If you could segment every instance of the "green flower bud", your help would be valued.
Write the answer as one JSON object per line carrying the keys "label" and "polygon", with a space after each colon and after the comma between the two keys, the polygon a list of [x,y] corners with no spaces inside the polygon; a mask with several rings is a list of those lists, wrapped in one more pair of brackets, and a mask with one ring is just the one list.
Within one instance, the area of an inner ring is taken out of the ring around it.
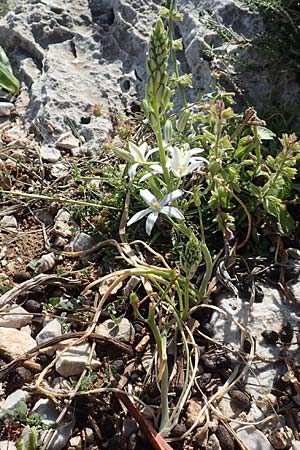
{"label": "green flower bud", "polygon": [[180,256],[180,260],[182,268],[185,273],[187,278],[190,279],[194,276],[201,262],[202,258],[202,254],[199,241],[196,236],[192,234],[183,251]]}

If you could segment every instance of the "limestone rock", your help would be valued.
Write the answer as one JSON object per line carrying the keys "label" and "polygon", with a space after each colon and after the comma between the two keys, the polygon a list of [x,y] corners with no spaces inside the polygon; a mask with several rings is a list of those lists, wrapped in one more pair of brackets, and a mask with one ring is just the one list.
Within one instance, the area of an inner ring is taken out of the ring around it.
{"label": "limestone rock", "polygon": [[[84,343],[79,345],[71,347],[63,353],[61,355],[55,366],[56,370],[61,376],[66,377],[76,375],[80,375],[86,366],[87,365],[91,347],[89,343]],[[90,367],[96,368],[100,366],[100,362],[95,358],[94,354],[92,360],[89,364]],[[60,348],[70,344],[70,341],[66,341],[65,343],[60,345]]]}
{"label": "limestone rock", "polygon": [[237,434],[239,438],[243,443],[245,446],[251,448],[251,450],[262,450],[260,449],[269,450],[274,450],[274,449],[263,433],[258,430],[253,426],[249,426],[245,427],[242,429],[237,431]]}
{"label": "limestone rock", "polygon": [[130,342],[134,339],[135,331],[133,326],[127,318],[122,318],[118,323],[114,322],[113,320],[109,319],[104,322],[97,327],[96,328],[96,332],[101,335],[114,338],[124,342]]}
{"label": "limestone rock", "polygon": [[13,413],[15,410],[18,403],[22,402],[26,402],[29,396],[29,393],[21,389],[18,389],[12,393],[8,395],[5,401],[1,402],[0,407],[0,418],[4,418],[7,414],[4,412],[8,410]]}
{"label": "limestone rock", "polygon": [[65,247],[64,250],[73,252],[82,251],[89,249],[94,245],[94,240],[91,236],[86,233],[82,232],[80,232],[73,238],[70,241]]}
{"label": "limestone rock", "polygon": [[27,352],[31,349],[36,346],[36,341],[30,336],[18,330],[11,328],[5,328],[1,327],[0,330],[0,355],[7,359],[11,360],[20,356]]}
{"label": "limestone rock", "polygon": [[[62,335],[61,323],[58,319],[54,319],[47,323],[37,335],[36,338],[37,343],[40,344],[44,343],[58,336]],[[44,353],[50,356],[54,354],[56,349],[55,346],[51,347],[51,348],[43,350],[42,353]]]}
{"label": "limestone rock", "polygon": [[10,216],[6,215],[2,217],[0,221],[0,225],[2,228],[6,228],[8,231],[11,230],[16,230],[18,224],[16,219],[14,216]]}
{"label": "limestone rock", "polygon": [[58,161],[61,157],[61,154],[59,150],[49,146],[42,146],[40,149],[40,154],[42,159],[47,162],[54,163]]}
{"label": "limestone rock", "polygon": [[24,326],[32,322],[31,321],[33,316],[29,314],[28,313],[23,307],[18,305],[14,305],[9,311],[8,313],[2,316],[0,316],[0,327],[12,328],[16,328],[18,329]]}
{"label": "limestone rock", "polygon": [[0,116],[9,116],[14,108],[14,105],[12,103],[6,102],[0,102]]}

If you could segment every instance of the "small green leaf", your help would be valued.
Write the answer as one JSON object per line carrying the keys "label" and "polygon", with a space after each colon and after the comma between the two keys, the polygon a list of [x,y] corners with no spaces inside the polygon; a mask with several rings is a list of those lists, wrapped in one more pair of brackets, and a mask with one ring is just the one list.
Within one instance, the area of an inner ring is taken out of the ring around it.
{"label": "small green leaf", "polygon": [[244,137],[239,140],[238,146],[234,154],[234,158],[243,158],[247,157],[250,152],[255,148],[255,144],[254,139],[252,136],[249,135]]}
{"label": "small green leaf", "polygon": [[259,138],[262,140],[273,140],[274,137],[276,137],[276,134],[272,132],[272,131],[265,127],[259,126],[257,126],[257,130]]}

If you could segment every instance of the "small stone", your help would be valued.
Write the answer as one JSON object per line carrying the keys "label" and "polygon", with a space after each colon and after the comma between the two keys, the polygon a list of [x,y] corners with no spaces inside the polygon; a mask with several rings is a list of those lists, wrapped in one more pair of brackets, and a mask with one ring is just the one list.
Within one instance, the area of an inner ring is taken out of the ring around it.
{"label": "small stone", "polygon": [[115,427],[114,422],[111,416],[105,413],[101,415],[99,423],[101,433],[104,439],[107,439],[112,437],[115,433]]}
{"label": "small stone", "polygon": [[186,413],[186,425],[188,428],[192,426],[198,419],[198,417],[203,405],[201,403],[200,399],[190,399],[187,404]]}
{"label": "small stone", "polygon": [[269,344],[274,344],[279,340],[279,336],[278,333],[272,330],[266,330],[260,334],[262,335],[262,336],[265,342]]}
{"label": "small stone", "polygon": [[243,392],[239,390],[233,390],[229,392],[231,393],[230,394],[233,404],[237,406],[241,411],[245,411],[248,412],[250,408],[251,402],[249,396]]}
{"label": "small stone", "polygon": [[239,438],[245,446],[252,450],[274,450],[270,443],[264,435],[263,433],[256,429],[253,425],[248,425],[250,426],[245,427],[240,430],[237,430],[236,432]]}
{"label": "small stone", "polygon": [[17,221],[15,217],[11,215],[6,215],[2,217],[0,221],[0,226],[1,228],[5,228],[9,231],[10,230],[16,230],[18,225]]}
{"label": "small stone", "polygon": [[32,381],[33,377],[32,373],[29,370],[24,367],[21,366],[16,368],[14,374],[13,379],[13,383],[15,386],[22,387],[25,383],[29,383]]}
{"label": "small stone", "polygon": [[50,169],[50,172],[53,178],[65,178],[70,176],[70,168],[68,164],[64,162],[56,162],[55,164],[54,162]]}
{"label": "small stone", "polygon": [[94,244],[94,239],[89,235],[83,232],[81,232],[71,239],[69,243],[65,246],[64,250],[69,252],[73,252],[84,251],[91,248]]}
{"label": "small stone", "polygon": [[18,389],[9,395],[8,395],[4,402],[1,403],[0,412],[0,418],[3,418],[7,416],[5,410],[7,410],[11,412],[14,412],[18,403],[22,402],[26,402],[29,396],[29,393],[21,389]]}
{"label": "small stone", "polygon": [[125,371],[124,370],[125,365],[123,360],[119,359],[114,361],[110,364],[110,368],[116,372],[116,373],[121,374]]}
{"label": "small stone", "polygon": [[[63,377],[67,377],[75,375],[80,375],[85,368],[88,362],[91,347],[89,343],[84,343],[79,345],[70,347],[68,350],[62,353],[55,366],[57,372]],[[91,362],[88,364],[95,369],[101,365],[97,358],[93,357]],[[69,339],[59,346],[63,347],[70,344]]]}
{"label": "small stone", "polygon": [[273,446],[275,450],[282,450],[288,448],[290,448],[291,442],[290,438],[284,430],[283,428],[282,428],[272,431],[268,437],[268,438],[270,442]]}
{"label": "small stone", "polygon": [[176,437],[180,437],[181,436],[186,432],[187,428],[185,424],[181,423],[179,424],[178,424],[174,427],[172,432],[172,436]]}
{"label": "small stone", "polygon": [[61,157],[61,153],[58,149],[48,146],[42,146],[40,149],[40,155],[43,161],[49,162],[52,163],[56,163]]}
{"label": "small stone", "polygon": [[84,428],[83,432],[86,442],[89,444],[93,443],[95,438],[94,433],[92,429],[88,427]]}
{"label": "small stone", "polygon": [[23,271],[22,272],[18,272],[14,273],[13,277],[13,281],[16,283],[23,283],[25,281],[29,281],[27,280],[31,279],[31,274],[29,272]]}
{"label": "small stone", "polygon": [[280,340],[284,343],[291,343],[291,342],[293,338],[293,329],[290,322],[287,322],[286,325],[283,326],[279,334]]}
{"label": "small stone", "polygon": [[9,116],[13,110],[14,109],[14,105],[12,103],[8,102],[0,102],[0,115],[1,117],[5,116]]}
{"label": "small stone", "polygon": [[91,121],[91,117],[89,116],[82,116],[80,119],[81,124],[89,124]]}
{"label": "small stone", "polygon": [[221,446],[220,445],[219,441],[216,435],[214,434],[212,434],[209,438],[207,444],[207,450],[222,450]]}
{"label": "small stone", "polygon": [[74,231],[79,231],[79,225],[75,222],[71,216],[71,214],[63,209],[61,209],[57,214],[54,219],[55,223],[53,231],[59,235],[65,238],[72,238],[74,235]]}
{"label": "small stone", "polygon": [[[44,326],[42,330],[37,334],[36,339],[37,343],[40,344],[46,343],[48,341],[58,336],[62,336],[61,322],[57,319],[53,319],[55,320],[52,320]],[[53,346],[52,347],[42,350],[42,354],[43,353],[50,356],[54,354],[57,347]]]}
{"label": "small stone", "polygon": [[28,312],[34,313],[38,313],[42,312],[43,308],[41,304],[37,301],[32,299],[30,299],[25,302],[24,307]]}
{"label": "small stone", "polygon": [[8,328],[0,327],[0,356],[2,356],[11,360],[23,355],[36,346],[36,341],[30,336],[20,331],[13,328]]}
{"label": "small stone", "polygon": [[121,321],[115,322],[113,320],[109,319],[104,322],[97,327],[96,328],[96,332],[101,335],[114,338],[123,342],[130,342],[134,339],[135,331],[133,326],[127,318],[122,318]]}
{"label": "small stone", "polygon": [[82,448],[82,440],[81,436],[76,436],[72,437],[69,441],[69,446],[77,448]]}
{"label": "small stone", "polygon": [[52,252],[41,256],[39,259],[31,261],[28,265],[27,267],[34,271],[36,274],[43,273],[48,271],[54,267],[56,263],[56,259],[54,253]]}
{"label": "small stone", "polygon": [[12,441],[2,440],[4,441],[0,441],[0,450],[17,450],[16,446],[15,445]]}
{"label": "small stone", "polygon": [[219,424],[215,434],[221,446],[222,450],[234,450],[235,446],[234,441],[231,435],[225,426],[221,424]]}
{"label": "small stone", "polygon": [[16,328],[18,329],[25,326],[31,322],[33,316],[29,314],[28,313],[22,306],[16,305],[10,309],[8,313],[2,316],[0,316],[0,327],[12,328]]}
{"label": "small stone", "polygon": [[57,148],[68,150],[78,147],[79,147],[80,143],[80,141],[73,135],[71,131],[69,131],[62,134],[61,135],[57,140],[55,144]]}

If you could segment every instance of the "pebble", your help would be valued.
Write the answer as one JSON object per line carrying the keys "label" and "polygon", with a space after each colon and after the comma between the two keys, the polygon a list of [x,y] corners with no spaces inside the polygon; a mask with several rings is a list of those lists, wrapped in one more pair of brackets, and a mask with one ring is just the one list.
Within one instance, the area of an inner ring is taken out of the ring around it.
{"label": "pebble", "polygon": [[109,415],[104,413],[105,414],[102,414],[99,421],[99,425],[101,433],[103,438],[106,439],[110,438],[115,435],[115,427],[113,418]]}
{"label": "pebble", "polygon": [[286,325],[283,326],[279,334],[280,340],[284,343],[291,343],[291,342],[293,338],[293,329],[290,322],[287,322]]}
{"label": "pebble", "polygon": [[43,308],[41,304],[37,301],[32,299],[30,299],[25,302],[24,307],[28,312],[34,313],[38,313],[42,312]]}
{"label": "pebble", "polygon": [[33,316],[29,314],[28,313],[23,307],[18,305],[14,305],[9,311],[7,314],[0,316],[0,327],[13,328],[14,328],[18,329],[27,325],[31,323],[32,319]]}
{"label": "pebble", "polygon": [[0,102],[0,115],[1,117],[5,116],[9,116],[13,110],[14,109],[14,105],[12,103],[8,102]]}
{"label": "pebble", "polygon": [[[235,446],[234,441],[231,435],[225,426],[221,424],[219,424],[215,434],[221,446],[222,450],[234,450]],[[252,446],[251,449],[252,450]]]}
{"label": "pebble", "polygon": [[[61,322],[57,319],[54,319],[47,323],[37,335],[36,340],[38,344],[42,344],[58,336],[61,336],[62,334]],[[54,354],[56,350],[55,346],[50,347],[50,348],[42,350],[42,354],[43,353],[50,356]]]}
{"label": "pebble", "polygon": [[13,328],[8,328],[0,327],[0,355],[10,360],[22,355],[27,352],[31,349],[36,346],[36,342],[31,336]]}
{"label": "pebble", "polygon": [[8,395],[5,401],[1,402],[0,413],[0,418],[2,419],[7,416],[6,412],[4,411],[7,410],[13,412],[15,411],[17,404],[21,402],[25,402],[25,404],[29,396],[29,393],[21,389],[18,389],[12,393]]}
{"label": "pebble", "polygon": [[279,337],[278,333],[272,330],[266,330],[260,334],[262,335],[262,336],[265,342],[269,344],[274,344],[278,341]]}
{"label": "pebble", "polygon": [[[85,368],[88,362],[91,347],[89,343],[84,343],[76,346],[73,346],[67,350],[63,353],[62,353],[55,366],[56,371],[63,377],[67,377],[75,375],[80,375]],[[101,365],[97,358],[93,358],[89,365],[95,369]],[[70,344],[69,339],[59,346],[63,347]]]}
{"label": "pebble", "polygon": [[245,427],[240,430],[237,430],[236,432],[239,438],[245,446],[252,450],[274,450],[274,448],[267,439],[262,432],[261,432],[251,425]]}
{"label": "pebble", "polygon": [[230,395],[233,403],[240,409],[247,412],[249,411],[251,404],[250,397],[242,391],[233,389],[235,390],[230,391]]}
{"label": "pebble", "polygon": [[60,209],[55,217],[54,222],[55,222],[53,231],[59,235],[66,238],[72,238],[74,235],[74,230],[79,231],[79,225],[75,222],[71,216],[71,214],[63,209]]}
{"label": "pebble", "polygon": [[271,434],[267,437],[275,450],[283,450],[287,448],[290,448],[291,444],[291,440],[288,435],[284,430],[285,429],[281,428],[269,433]]}
{"label": "pebble", "polygon": [[56,262],[55,256],[52,252],[41,256],[39,259],[31,261],[27,266],[37,274],[49,271],[51,269],[55,266]]}
{"label": "pebble", "polygon": [[220,445],[219,441],[216,435],[214,434],[212,434],[209,438],[207,444],[207,450],[222,450],[221,446]]}
{"label": "pebble", "polygon": [[16,446],[15,445],[12,441],[2,440],[4,441],[0,441],[0,450],[17,450]]}
{"label": "pebble", "polygon": [[68,164],[64,162],[55,162],[51,167],[50,172],[53,178],[64,178],[69,176],[70,174],[70,168]]}
{"label": "pebble", "polygon": [[40,149],[40,155],[43,161],[52,163],[56,163],[61,157],[61,153],[58,149],[48,146],[42,146]]}
{"label": "pebble", "polygon": [[183,423],[179,423],[174,427],[172,432],[172,436],[177,437],[179,437],[183,435],[187,430],[187,428],[185,424]]}
{"label": "pebble", "polygon": [[15,369],[13,377],[13,383],[15,386],[22,387],[25,383],[29,383],[32,381],[33,377],[32,373],[29,370],[22,366],[20,366]]}
{"label": "pebble", "polygon": [[186,413],[186,425],[188,428],[192,426],[198,418],[200,410],[201,410],[203,405],[201,404],[200,399],[190,399],[187,404]]}
{"label": "pebble", "polygon": [[16,230],[18,225],[17,221],[15,217],[11,215],[6,215],[2,217],[0,221],[0,227],[5,228],[9,231],[11,230],[12,231]]}
{"label": "pebble", "polygon": [[14,273],[13,277],[13,281],[16,283],[23,283],[25,281],[29,281],[27,280],[31,279],[31,274],[29,272],[23,271],[22,272],[18,272]]}
{"label": "pebble", "polygon": [[94,244],[94,239],[89,235],[83,232],[81,232],[71,239],[69,243],[65,246],[64,250],[67,251],[74,252],[83,251],[91,248]]}
{"label": "pebble", "polygon": [[101,335],[114,338],[123,342],[129,342],[133,341],[135,335],[135,331],[133,326],[127,318],[123,318],[119,321],[117,323],[110,319],[107,320],[98,326],[96,328],[96,332]]}
{"label": "pebble", "polygon": [[80,141],[73,135],[71,131],[69,131],[60,135],[55,144],[57,148],[68,150],[70,150],[74,148],[79,147],[80,143]]}

